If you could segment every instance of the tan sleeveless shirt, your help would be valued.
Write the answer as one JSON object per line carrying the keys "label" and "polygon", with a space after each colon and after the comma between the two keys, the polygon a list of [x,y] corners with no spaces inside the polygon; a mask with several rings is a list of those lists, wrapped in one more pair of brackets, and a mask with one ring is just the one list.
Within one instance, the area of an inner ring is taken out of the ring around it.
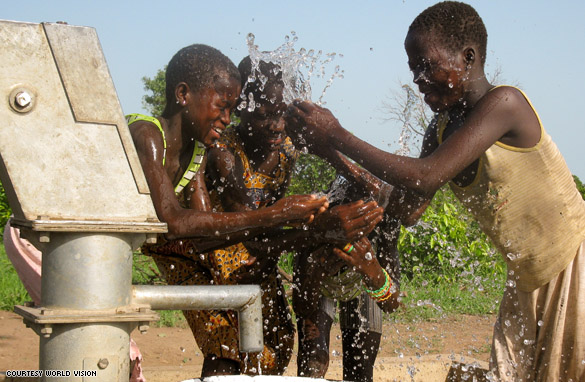
{"label": "tan sleeveless shirt", "polygon": [[[585,239],[585,202],[579,193],[566,163],[549,135],[545,131],[535,110],[541,128],[541,138],[538,144],[531,148],[516,148],[496,141],[480,158],[479,169],[473,184],[462,188],[450,181],[450,187],[458,198],[475,216],[484,232],[488,235],[507,262],[509,271],[514,271],[517,288],[528,293],[545,284],[564,269],[574,257],[579,246]],[[439,122],[439,143],[442,143],[442,136],[448,117],[444,116]],[[522,93],[530,105],[534,109],[526,95]]]}

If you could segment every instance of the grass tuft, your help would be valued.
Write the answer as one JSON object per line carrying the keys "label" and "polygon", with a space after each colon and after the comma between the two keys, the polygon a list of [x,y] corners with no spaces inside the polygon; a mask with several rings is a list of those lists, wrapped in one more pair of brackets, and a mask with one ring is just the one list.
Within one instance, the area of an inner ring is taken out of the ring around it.
{"label": "grass tuft", "polygon": [[32,300],[21,281],[12,264],[6,255],[4,246],[0,245],[0,310],[11,311],[14,309],[14,305],[22,305],[26,302]]}

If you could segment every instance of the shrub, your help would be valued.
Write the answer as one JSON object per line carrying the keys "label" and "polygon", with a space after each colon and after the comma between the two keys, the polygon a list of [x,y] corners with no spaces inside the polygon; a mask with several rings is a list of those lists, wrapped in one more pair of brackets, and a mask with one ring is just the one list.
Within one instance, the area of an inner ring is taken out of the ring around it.
{"label": "shrub", "polygon": [[493,278],[494,274],[505,274],[505,262],[498,254],[486,235],[481,230],[478,224],[465,210],[448,188],[443,188],[438,192],[418,224],[408,228],[402,227],[399,242],[399,249],[401,256],[401,267],[403,276],[409,280],[441,281],[470,283],[480,288],[484,281]]}

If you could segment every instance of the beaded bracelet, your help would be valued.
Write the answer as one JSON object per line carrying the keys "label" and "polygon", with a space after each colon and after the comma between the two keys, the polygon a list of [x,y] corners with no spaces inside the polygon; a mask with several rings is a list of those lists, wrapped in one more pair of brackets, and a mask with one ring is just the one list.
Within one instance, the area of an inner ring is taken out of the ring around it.
{"label": "beaded bracelet", "polygon": [[384,301],[392,295],[391,291],[392,287],[392,283],[389,275],[385,269],[382,269],[385,276],[385,282],[383,286],[377,290],[373,291],[364,286],[364,289],[372,299],[379,302]]}
{"label": "beaded bracelet", "polygon": [[374,301],[381,302],[385,301],[391,297],[393,293],[392,292],[392,288],[388,288],[388,289],[387,293],[383,296],[382,296],[378,298]]}
{"label": "beaded bracelet", "polygon": [[386,293],[378,297],[372,299],[377,302],[382,302],[388,300],[393,294],[393,285],[391,282],[390,285],[387,289]]}

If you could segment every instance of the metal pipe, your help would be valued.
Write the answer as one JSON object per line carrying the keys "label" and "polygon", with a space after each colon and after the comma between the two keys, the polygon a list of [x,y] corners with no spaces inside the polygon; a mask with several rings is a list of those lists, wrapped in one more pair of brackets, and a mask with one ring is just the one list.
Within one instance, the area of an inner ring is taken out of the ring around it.
{"label": "metal pipe", "polygon": [[[80,319],[98,310],[116,310],[118,307],[128,305],[131,299],[130,292],[133,244],[137,237],[144,238],[142,234],[56,232],[51,234],[51,240],[46,245],[42,262],[42,285],[41,300],[45,319],[70,312],[72,317]],[[52,324],[50,336],[41,336],[39,364],[42,370],[98,370],[101,381],[122,381],[122,376],[129,376],[129,334],[131,330],[131,322],[97,322],[75,323]],[[82,381],[67,375],[49,379],[56,382]],[[49,380],[45,374],[41,380]]]}
{"label": "metal pipe", "polygon": [[132,282],[132,252],[134,236],[145,237],[139,234],[89,233],[52,233],[50,242],[46,244],[42,262],[42,288],[41,305],[46,308],[53,309],[75,309],[94,310],[114,308],[121,306],[128,305],[130,301],[130,291],[128,287]]}
{"label": "metal pipe", "polygon": [[263,350],[262,310],[261,291],[259,285],[206,285],[184,286],[164,286],[136,285],[132,288],[132,304],[148,305],[155,310],[203,310],[214,309],[238,311],[239,335],[240,351],[249,352],[258,352]]}

